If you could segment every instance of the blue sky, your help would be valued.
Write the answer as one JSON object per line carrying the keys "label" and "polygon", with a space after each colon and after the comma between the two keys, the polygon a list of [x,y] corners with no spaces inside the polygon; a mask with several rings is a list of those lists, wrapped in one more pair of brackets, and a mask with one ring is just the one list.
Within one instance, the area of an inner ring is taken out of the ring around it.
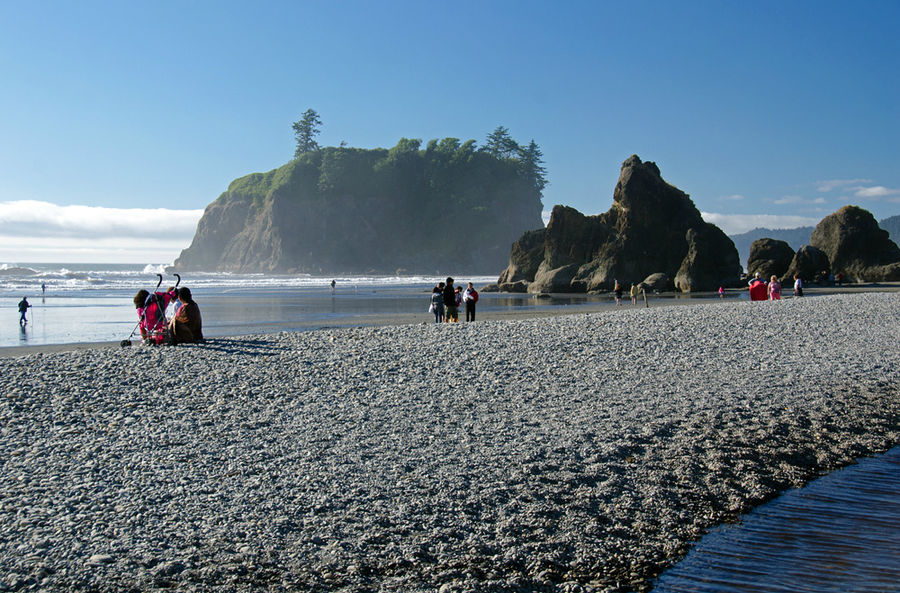
{"label": "blue sky", "polygon": [[[633,153],[658,164],[665,179],[688,193],[705,216],[731,234],[757,226],[790,227],[813,223],[847,203],[860,205],[880,219],[900,213],[900,34],[900,2],[552,2],[305,1],[301,2],[0,2],[0,263],[39,261],[109,261],[169,263],[189,244],[202,209],[240,175],[277,168],[293,157],[292,125],[308,107],[318,111],[323,121],[319,144],[390,148],[402,137],[483,139],[500,124],[522,143],[535,139],[544,154],[550,184],[544,191],[545,210],[564,203],[590,215],[609,210],[621,163]],[[446,221],[464,230],[464,219]]]}

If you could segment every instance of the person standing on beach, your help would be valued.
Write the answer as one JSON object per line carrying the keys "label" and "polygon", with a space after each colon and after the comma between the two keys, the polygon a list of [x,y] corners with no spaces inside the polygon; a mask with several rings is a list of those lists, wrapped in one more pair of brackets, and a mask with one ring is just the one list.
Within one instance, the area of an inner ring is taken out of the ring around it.
{"label": "person standing on beach", "polygon": [[27,297],[23,297],[23,298],[18,304],[18,310],[20,313],[20,325],[24,325],[27,324],[27,320],[26,315],[27,311],[32,305],[27,301]]}
{"label": "person standing on beach", "polygon": [[435,323],[442,323],[444,319],[444,306],[441,285],[434,287],[432,293],[430,311],[435,315]]}
{"label": "person standing on beach", "polygon": [[476,304],[479,297],[478,292],[474,289],[473,284],[469,282],[465,291],[463,298],[466,310],[466,322],[475,321]]}
{"label": "person standing on beach", "polygon": [[794,288],[793,292],[796,297],[803,297],[802,280],[799,275],[794,275]]}
{"label": "person standing on beach", "polygon": [[448,322],[458,321],[458,309],[456,303],[456,292],[453,284],[455,280],[451,277],[448,277],[442,293],[445,310],[444,322]]}
{"label": "person standing on beach", "polygon": [[768,287],[769,300],[781,300],[781,285],[779,281],[778,283],[777,277],[774,275],[772,275]]}
{"label": "person standing on beach", "polygon": [[720,299],[724,298],[724,289],[721,285],[718,290],[718,294],[720,298]]}
{"label": "person standing on beach", "polygon": [[334,295],[335,291],[336,281],[333,279],[330,284],[331,290],[331,294]]}
{"label": "person standing on beach", "polygon": [[616,303],[617,307],[621,305],[621,300],[623,291],[621,286],[617,279],[614,282],[614,288]]}
{"label": "person standing on beach", "polygon": [[630,294],[632,303],[632,305],[636,305],[638,292],[638,288],[633,281],[631,284],[630,290]]}

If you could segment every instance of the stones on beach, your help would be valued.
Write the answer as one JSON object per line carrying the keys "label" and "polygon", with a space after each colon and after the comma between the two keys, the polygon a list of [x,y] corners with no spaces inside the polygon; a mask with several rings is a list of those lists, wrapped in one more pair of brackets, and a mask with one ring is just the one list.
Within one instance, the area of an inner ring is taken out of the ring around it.
{"label": "stones on beach", "polygon": [[6,454],[0,486],[0,580],[7,589],[84,590],[362,590],[444,591],[641,589],[706,529],[852,458],[900,440],[897,393],[890,391],[900,377],[896,294],[867,294],[787,300],[773,305],[732,302],[696,307],[631,308],[616,312],[452,326],[432,324],[226,338],[188,349],[122,349],[74,352],[0,360],[0,450]]}

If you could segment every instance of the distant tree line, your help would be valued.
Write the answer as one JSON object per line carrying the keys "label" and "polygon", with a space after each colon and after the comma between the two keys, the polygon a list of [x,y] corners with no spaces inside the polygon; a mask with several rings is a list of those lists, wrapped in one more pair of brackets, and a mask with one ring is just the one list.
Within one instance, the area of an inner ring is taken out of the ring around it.
{"label": "distant tree line", "polygon": [[[402,138],[395,147],[389,150],[385,162],[378,165],[380,169],[396,167],[408,173],[413,161],[422,158],[422,166],[428,169],[430,183],[435,184],[435,178],[439,179],[445,174],[449,175],[462,163],[472,164],[475,153],[486,155],[511,165],[519,178],[526,181],[539,195],[548,183],[542,152],[533,138],[527,146],[523,146],[513,139],[506,127],[500,125],[488,135],[484,146],[477,148],[474,139],[461,144],[457,138],[446,138],[440,141],[431,140],[424,151],[420,151],[421,139]],[[294,122],[292,126],[297,143],[294,158],[298,159],[310,153],[324,151],[320,165],[321,171],[318,189],[323,192],[333,191],[340,182],[340,176],[350,172],[345,170],[345,151],[356,150],[347,147],[345,141],[338,147],[321,148],[316,140],[321,130],[322,121],[315,110],[307,108],[299,121]]]}

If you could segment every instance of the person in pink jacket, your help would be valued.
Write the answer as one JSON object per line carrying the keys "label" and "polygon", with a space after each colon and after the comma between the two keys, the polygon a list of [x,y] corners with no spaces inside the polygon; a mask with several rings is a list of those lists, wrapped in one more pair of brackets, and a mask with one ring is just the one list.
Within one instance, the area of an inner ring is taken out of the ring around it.
{"label": "person in pink jacket", "polygon": [[769,300],[781,300],[781,285],[776,276],[772,275],[768,287]]}
{"label": "person in pink jacket", "polygon": [[133,299],[137,314],[140,320],[139,325],[141,335],[146,344],[161,344],[166,341],[167,333],[167,323],[165,311],[171,301],[178,296],[173,286],[168,291],[151,293],[143,289],[138,292]]}

